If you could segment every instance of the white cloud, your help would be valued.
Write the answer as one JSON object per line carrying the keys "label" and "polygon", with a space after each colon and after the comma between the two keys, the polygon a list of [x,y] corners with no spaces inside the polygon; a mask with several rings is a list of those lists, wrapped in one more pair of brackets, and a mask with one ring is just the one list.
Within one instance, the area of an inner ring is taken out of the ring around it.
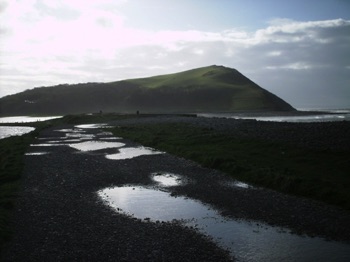
{"label": "white cloud", "polygon": [[[330,93],[336,89],[343,90],[343,85],[350,82],[349,76],[341,70],[348,72],[350,61],[350,21],[339,19],[334,20],[301,22],[284,19],[275,19],[265,28],[252,32],[234,29],[213,32],[196,30],[163,30],[153,31],[129,27],[125,24],[128,18],[119,12],[119,7],[128,2],[124,0],[116,1],[42,1],[27,0],[0,2],[0,71],[0,84],[6,88],[1,88],[0,96],[18,92],[36,86],[64,83],[99,81],[113,81],[122,79],[174,72],[207,65],[218,64],[236,68],[262,86],[286,99],[292,98],[296,104],[302,101],[303,93],[308,93],[310,82],[327,91],[326,85],[337,76],[341,77],[342,81],[333,81]],[[326,75],[328,69],[333,75]],[[297,102],[299,92],[301,100]]]}
{"label": "white cloud", "polygon": [[298,70],[303,70],[310,69],[313,67],[306,63],[300,62],[295,62],[297,63],[293,63],[279,66],[267,66],[266,69],[275,70],[285,69]]}

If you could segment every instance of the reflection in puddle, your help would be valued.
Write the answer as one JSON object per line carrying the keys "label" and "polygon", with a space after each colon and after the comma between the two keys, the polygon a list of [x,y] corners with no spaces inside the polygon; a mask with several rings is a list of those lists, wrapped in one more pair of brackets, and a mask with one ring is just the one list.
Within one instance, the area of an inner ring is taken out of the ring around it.
{"label": "reflection in puddle", "polygon": [[254,189],[254,186],[248,184],[240,181],[231,181],[227,183],[223,183],[223,186],[233,187],[237,187],[247,189]]}
{"label": "reflection in puddle", "polygon": [[29,146],[40,147],[46,147],[57,146],[61,146],[66,144],[57,144],[53,143],[49,144],[50,143],[46,144],[32,144]]}
{"label": "reflection in puddle", "polygon": [[60,142],[69,143],[74,143],[81,142],[86,139],[65,139]]}
{"label": "reflection in puddle", "polygon": [[49,152],[28,152],[30,153],[26,153],[25,155],[30,156],[36,156],[49,154]]}
{"label": "reflection in puddle", "polygon": [[74,126],[77,128],[81,128],[85,129],[84,128],[88,129],[93,128],[106,128],[108,127],[106,123],[103,123],[99,124],[85,124]]}
{"label": "reflection in puddle", "polygon": [[80,133],[87,132],[81,129],[58,129],[60,130],[55,130],[59,132],[70,133]]}
{"label": "reflection in puddle", "polygon": [[90,134],[73,133],[72,133],[66,133],[66,138],[72,138],[87,139],[93,139],[94,137],[94,135]]}
{"label": "reflection in puddle", "polygon": [[130,159],[136,157],[144,155],[150,155],[159,154],[163,154],[163,152],[157,151],[153,150],[155,149],[144,147],[133,147],[129,148],[123,148],[119,149],[119,153],[106,155],[106,159],[117,160]]}
{"label": "reflection in puddle", "polygon": [[102,133],[98,133],[97,136],[113,136],[113,133],[111,132],[100,132]]}
{"label": "reflection in puddle", "polygon": [[223,217],[216,211],[198,201],[191,200],[184,197],[172,197],[170,193],[142,187],[118,187],[116,188],[109,188],[99,191],[98,194],[107,204],[117,211],[147,221],[168,221],[179,220],[184,225],[196,227],[200,232],[210,236],[222,247],[229,250],[234,257],[241,261],[346,261],[350,256],[350,246],[342,243],[325,241],[319,238],[302,237],[288,233],[282,233],[275,228],[265,225],[232,220]]}
{"label": "reflection in puddle", "polygon": [[83,134],[87,131],[85,131],[81,129],[60,129],[55,131],[62,132],[66,133],[64,138],[61,139],[81,139],[79,140],[88,139],[93,139],[95,136],[92,134]]}
{"label": "reflection in puddle", "polygon": [[168,173],[153,173],[152,179],[157,182],[162,186],[168,187],[169,186],[176,186],[181,184],[181,180],[180,176],[174,174]]}
{"label": "reflection in puddle", "polygon": [[116,142],[97,141],[87,141],[85,142],[77,143],[73,144],[69,144],[69,146],[78,150],[83,151],[92,151],[110,148],[117,148],[125,146],[125,144],[124,143]]}
{"label": "reflection in puddle", "polygon": [[48,143],[53,144],[57,144],[65,142],[64,143],[67,141],[64,139],[60,139],[62,140],[57,140],[45,141]]}
{"label": "reflection in puddle", "polygon": [[113,140],[120,140],[123,138],[119,137],[104,137],[99,139],[103,141],[106,140],[106,141]]}
{"label": "reflection in puddle", "polygon": [[251,186],[247,184],[242,182],[236,181],[235,183],[234,181],[234,186],[244,188],[250,188]]}

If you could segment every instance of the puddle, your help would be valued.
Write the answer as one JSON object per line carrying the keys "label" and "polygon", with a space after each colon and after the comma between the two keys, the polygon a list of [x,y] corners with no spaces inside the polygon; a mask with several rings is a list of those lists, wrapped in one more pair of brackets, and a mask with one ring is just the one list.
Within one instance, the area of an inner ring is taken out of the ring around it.
{"label": "puddle", "polygon": [[237,181],[233,183],[234,186],[244,188],[250,188],[251,186],[243,182],[242,182]]}
{"label": "puddle", "polygon": [[125,146],[125,144],[124,143],[116,142],[97,141],[87,141],[85,142],[77,143],[73,144],[69,144],[69,146],[78,150],[83,151],[92,151],[110,148],[117,148]]}
{"label": "puddle", "polygon": [[[63,139],[59,140],[57,140],[45,141],[46,143],[53,144],[57,144],[62,143],[60,144],[65,143],[66,143],[67,140]],[[81,140],[78,141],[81,142]]]}
{"label": "puddle", "polygon": [[30,153],[26,153],[25,155],[30,156],[37,156],[49,154],[49,152],[28,152]]}
{"label": "puddle", "polygon": [[64,139],[60,142],[69,143],[79,143],[85,140],[86,139]]}
{"label": "puddle", "polygon": [[125,214],[147,221],[178,221],[184,225],[196,227],[202,233],[211,236],[216,243],[223,248],[229,250],[232,255],[240,261],[349,261],[350,253],[350,246],[339,242],[329,242],[319,238],[312,238],[295,235],[286,232],[266,225],[233,220],[224,218],[216,211],[200,202],[183,197],[172,197],[171,193],[137,186],[133,187],[129,186],[127,187],[108,188],[97,192],[98,194],[107,204],[118,212]]}
{"label": "puddle", "polygon": [[114,154],[110,154],[106,155],[106,158],[109,159],[114,160],[118,160],[129,159],[134,158],[139,156],[148,155],[163,154],[163,152],[157,151],[151,148],[143,147],[133,147],[129,148],[123,148],[119,149],[119,153]]}
{"label": "puddle", "polygon": [[56,130],[54,131],[69,133],[80,133],[87,132],[81,129],[58,129],[60,130]]}
{"label": "puddle", "polygon": [[75,133],[66,133],[66,138],[82,139],[93,139],[95,136],[93,134],[89,134]]}
{"label": "puddle", "polygon": [[181,177],[177,175],[169,173],[153,173],[152,175],[152,179],[157,182],[162,186],[168,187],[172,186],[176,186],[181,184]]}
{"label": "puddle", "polygon": [[64,129],[54,130],[59,132],[63,132],[65,133],[65,137],[61,139],[74,139],[87,140],[92,139],[96,136],[92,134],[83,134],[87,131],[85,131],[81,129],[76,128],[74,129]]}
{"label": "puddle", "polygon": [[77,125],[74,127],[79,128],[87,129],[94,128],[108,128],[109,126],[108,127],[106,123],[101,123],[103,124],[87,124]]}
{"label": "puddle", "polygon": [[97,136],[113,136],[113,133],[111,132],[100,132],[102,133],[98,133]]}
{"label": "puddle", "polygon": [[47,144],[45,143],[43,144],[32,144],[29,146],[38,147],[43,147],[58,146],[63,146],[66,144],[60,144],[50,143],[52,144],[48,143]]}
{"label": "puddle", "polygon": [[118,137],[101,137],[103,138],[98,138],[103,141],[106,140],[106,141],[113,140],[120,140],[124,138]]}
{"label": "puddle", "polygon": [[40,137],[36,139],[41,140],[49,140],[62,139],[66,139],[64,138],[50,137]]}
{"label": "puddle", "polygon": [[249,184],[239,181],[231,181],[227,183],[222,183],[223,186],[230,187],[237,187],[247,189],[254,189],[255,187]]}

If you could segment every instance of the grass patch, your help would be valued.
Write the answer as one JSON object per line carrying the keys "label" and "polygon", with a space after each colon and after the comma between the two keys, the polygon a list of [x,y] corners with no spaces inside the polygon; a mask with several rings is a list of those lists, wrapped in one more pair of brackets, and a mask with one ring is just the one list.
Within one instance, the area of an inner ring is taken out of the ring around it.
{"label": "grass patch", "polygon": [[112,129],[115,135],[131,139],[144,145],[168,152],[197,162],[206,167],[220,170],[235,178],[249,183],[274,189],[282,192],[306,197],[318,200],[350,210],[350,178],[349,174],[350,166],[350,152],[342,152],[320,151],[294,147],[283,143],[275,143],[254,139],[241,138],[228,134],[216,133],[215,131],[183,124],[155,124]]}

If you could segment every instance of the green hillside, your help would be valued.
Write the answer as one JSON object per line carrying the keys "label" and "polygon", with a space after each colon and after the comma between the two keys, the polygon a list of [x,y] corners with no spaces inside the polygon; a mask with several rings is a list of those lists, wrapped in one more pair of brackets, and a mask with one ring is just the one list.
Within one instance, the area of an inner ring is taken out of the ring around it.
{"label": "green hillside", "polygon": [[36,88],[0,99],[0,115],[4,116],[13,115],[46,114],[61,114],[86,113],[104,111],[126,113],[138,111],[150,113],[185,113],[208,112],[261,111],[288,111],[295,110],[289,104],[259,86],[234,69],[218,66],[210,66],[173,74],[163,75],[146,78],[135,79],[106,83],[89,83],[70,85],[65,84],[56,86]]}
{"label": "green hillside", "polygon": [[129,82],[151,88],[157,88],[166,86],[186,88],[221,87],[232,87],[239,88],[243,84],[247,84],[248,79],[238,72],[237,70],[220,66],[208,66],[210,67],[205,67],[186,71],[178,73],[156,76],[147,78],[133,79],[127,81]]}

